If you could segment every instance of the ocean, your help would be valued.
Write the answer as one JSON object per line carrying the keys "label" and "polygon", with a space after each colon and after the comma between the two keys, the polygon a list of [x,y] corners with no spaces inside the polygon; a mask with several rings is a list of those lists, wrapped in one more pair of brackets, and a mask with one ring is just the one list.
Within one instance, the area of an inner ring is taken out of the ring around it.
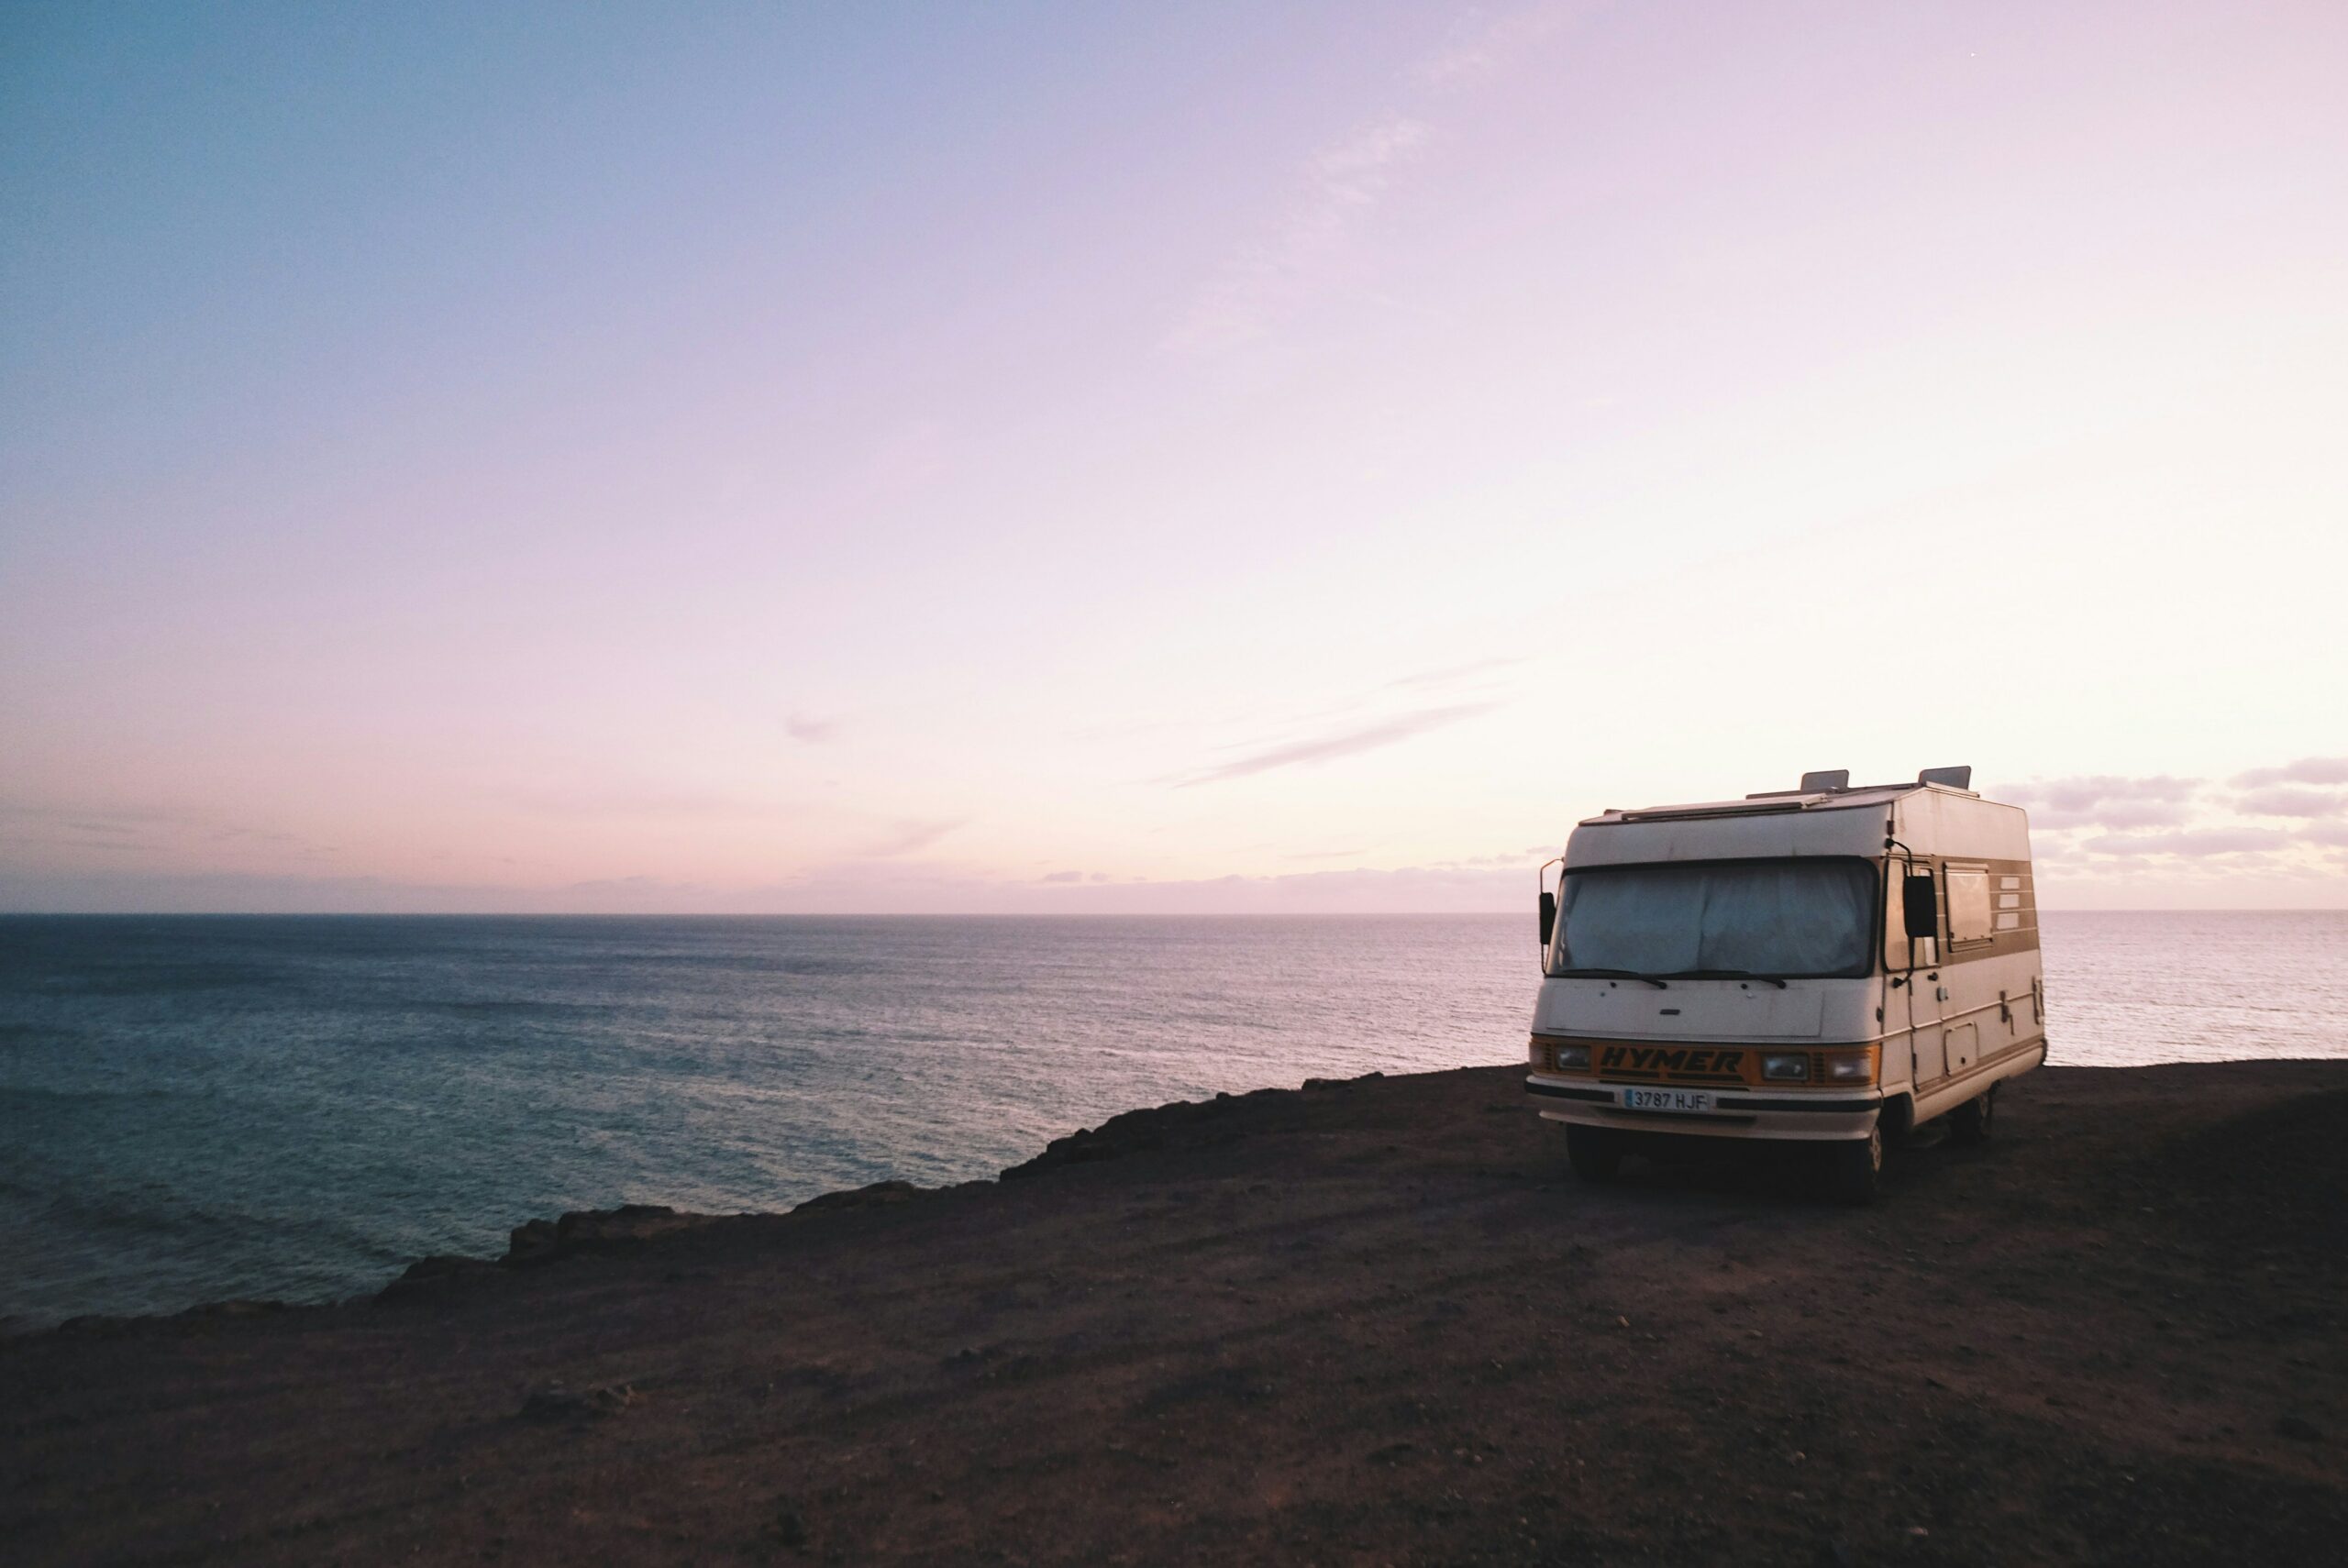
{"label": "ocean", "polygon": [[[894,1178],[932,1185],[990,1176],[1060,1135],[1130,1108],[1325,1077],[1519,1061],[1537,975],[1530,915],[1398,917],[964,918],[0,917],[0,1324],[25,1329],[85,1312],[154,1312],[230,1297],[316,1301],[372,1290],[426,1253],[494,1254],[525,1219],[636,1200],[717,1212],[784,1209],[819,1192]],[[2348,1055],[2348,911],[2048,914],[2043,918],[2054,1061],[2087,1065]]]}

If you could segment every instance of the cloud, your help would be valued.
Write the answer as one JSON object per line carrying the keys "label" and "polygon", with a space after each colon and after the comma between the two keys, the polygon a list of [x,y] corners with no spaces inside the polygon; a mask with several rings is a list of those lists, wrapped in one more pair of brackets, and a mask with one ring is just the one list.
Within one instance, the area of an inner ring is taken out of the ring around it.
{"label": "cloud", "polygon": [[2289,847],[2296,836],[2277,829],[2248,828],[2196,830],[2105,836],[2088,841],[2085,847],[2093,854],[2119,856],[2171,856],[2198,858],[2264,852]]}
{"label": "cloud", "polygon": [[1445,46],[1416,66],[1415,73],[1430,85],[1447,86],[1471,83],[1491,74],[1573,21],[1589,7],[1578,0],[1545,0],[1493,17],[1473,9],[1463,16]]}
{"label": "cloud", "polygon": [[2032,814],[2035,824],[2050,828],[2089,827],[2125,829],[2181,825],[2190,812],[2186,802],[2154,800],[2120,801],[2110,801],[2096,807],[2067,812],[2056,809]]}
{"label": "cloud", "polygon": [[547,815],[680,820],[774,817],[790,810],[779,801],[717,791],[623,785],[610,788],[575,787],[513,792],[503,799],[526,812]]}
{"label": "cloud", "polygon": [[[1135,914],[1511,912],[1530,910],[1532,893],[1521,873],[1418,866],[1390,870],[1354,869],[1158,880],[1088,873],[1084,881],[1006,879],[967,867],[919,861],[887,865],[845,864],[817,867],[785,883],[719,895],[712,907],[758,913],[955,913]],[[1531,944],[1531,922],[1526,921],[1524,941]]]}
{"label": "cloud", "polygon": [[818,744],[836,738],[840,729],[839,720],[832,718],[822,718],[793,712],[785,721],[786,731],[792,739],[807,744]]}
{"label": "cloud", "polygon": [[1318,179],[1321,193],[1339,206],[1359,206],[1373,201],[1386,184],[1386,168],[1399,157],[1414,150],[1426,138],[1426,126],[1409,117],[1395,117],[1372,127],[1316,154],[1310,166]]}
{"label": "cloud", "polygon": [[2055,809],[2083,810],[2105,801],[2123,800],[2186,801],[2200,788],[2200,780],[2164,775],[2140,778],[2107,776],[2077,777],[2032,782],[2010,789],[2007,798],[2021,801],[2038,800]]}
{"label": "cloud", "polygon": [[147,809],[57,805],[28,801],[0,801],[0,822],[13,821],[98,833],[131,834],[150,827],[176,827],[193,824],[199,820],[193,814]]}
{"label": "cloud", "polygon": [[1560,847],[1554,845],[1536,845],[1520,851],[1498,853],[1480,856],[1460,858],[1448,864],[1461,867],[1512,867],[1532,868],[1560,853]]}
{"label": "cloud", "polygon": [[0,910],[59,913],[461,912],[523,912],[564,906],[559,895],[533,894],[528,904],[509,896],[502,902],[491,889],[407,885],[371,877],[118,869],[41,872],[0,867]]}
{"label": "cloud", "polygon": [[1304,164],[1299,190],[1273,234],[1233,258],[1199,296],[1164,342],[1168,351],[1185,357],[1204,357],[1239,348],[1261,337],[1274,321],[1312,292],[1314,279],[1335,259],[1361,215],[1375,204],[1390,183],[1395,168],[1416,154],[1431,135],[1423,122],[1399,115],[1370,125],[1315,152]]}
{"label": "cloud", "polygon": [[2248,790],[2234,801],[2238,811],[2255,815],[2312,818],[2334,816],[2348,809],[2348,796],[2326,793],[2320,790],[2286,786],[2274,786]]}
{"label": "cloud", "polygon": [[93,850],[116,854],[141,854],[169,858],[208,854],[211,845],[231,845],[238,850],[312,859],[339,852],[332,845],[316,843],[297,833],[224,823],[206,812],[83,804],[61,805],[29,801],[0,801],[0,842],[74,850]]}
{"label": "cloud", "polygon": [[568,884],[561,890],[565,893],[594,899],[656,899],[662,903],[702,891],[697,884],[676,881],[647,875],[639,874],[618,878],[589,879]]}
{"label": "cloud", "polygon": [[2348,783],[2348,756],[2302,758],[2281,767],[2254,769],[2234,777],[2231,781],[2236,788],[2252,789],[2287,783],[2329,785]]}
{"label": "cloud", "polygon": [[2201,787],[2201,780],[2162,775],[2149,777],[2081,776],[2010,785],[1987,791],[1991,798],[2029,808],[2034,827],[2055,829],[2081,827],[2126,828],[2171,825],[2186,821],[2189,803]]}
{"label": "cloud", "polygon": [[1078,871],[1065,870],[1047,874],[1037,879],[1043,884],[1071,884],[1082,882],[1085,878],[1085,874]]}
{"label": "cloud", "polygon": [[[2090,857],[2188,860],[2313,850],[2331,840],[2316,827],[2321,820],[2348,816],[2348,794],[2306,786],[2348,782],[2348,758],[2309,757],[2282,767],[2253,769],[2231,779],[2238,793],[2211,790],[2205,780],[2167,775],[2139,777],[2096,775],[2034,780],[1989,790],[1990,797],[2029,807],[2033,828],[2052,835],[2099,834],[2078,844]],[[2043,836],[2038,846],[2042,856],[2060,857],[2063,837]],[[2300,818],[2303,825],[2287,829],[2260,823],[2253,818]]]}
{"label": "cloud", "polygon": [[934,819],[905,819],[896,824],[893,832],[863,847],[859,853],[862,857],[872,859],[888,859],[914,853],[926,848],[970,820],[965,817]]}
{"label": "cloud", "polygon": [[1426,671],[1399,679],[1390,683],[1391,689],[1451,685],[1478,676],[1529,662],[1524,656],[1489,657]]}
{"label": "cloud", "polygon": [[[1413,867],[1387,870],[1356,868],[1257,877],[1232,876],[1186,880],[1122,882],[1112,887],[1074,889],[1040,893],[1052,909],[1094,912],[1210,913],[1213,912],[1328,913],[1514,912],[1532,909],[1533,892],[1520,871],[1469,870],[1434,867]],[[1523,924],[1525,944],[1533,944],[1532,922],[1528,917]]]}
{"label": "cloud", "polygon": [[1285,743],[1203,770],[1180,780],[1181,788],[1223,781],[1290,767],[1320,762],[1383,747],[1491,711],[1493,703],[1476,703],[1425,710],[1363,726]]}

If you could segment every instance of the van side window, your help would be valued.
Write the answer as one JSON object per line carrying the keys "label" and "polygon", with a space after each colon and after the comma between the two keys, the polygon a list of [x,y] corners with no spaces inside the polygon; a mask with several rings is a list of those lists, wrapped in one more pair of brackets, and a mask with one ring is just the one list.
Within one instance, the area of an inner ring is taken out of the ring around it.
{"label": "van side window", "polygon": [[1948,934],[1952,945],[1985,941],[1992,935],[1993,921],[1991,891],[1987,869],[1949,867],[1945,874],[1945,884]]}

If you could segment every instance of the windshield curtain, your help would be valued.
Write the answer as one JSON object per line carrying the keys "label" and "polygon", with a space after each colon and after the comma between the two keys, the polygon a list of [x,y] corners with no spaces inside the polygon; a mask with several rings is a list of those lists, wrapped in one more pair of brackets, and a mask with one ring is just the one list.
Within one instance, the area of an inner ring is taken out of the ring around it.
{"label": "windshield curtain", "polygon": [[1565,877],[1550,973],[1612,968],[1656,977],[1706,970],[1740,970],[1779,977],[1862,975],[1873,968],[1875,868],[1855,858],[1637,865],[1570,870]]}

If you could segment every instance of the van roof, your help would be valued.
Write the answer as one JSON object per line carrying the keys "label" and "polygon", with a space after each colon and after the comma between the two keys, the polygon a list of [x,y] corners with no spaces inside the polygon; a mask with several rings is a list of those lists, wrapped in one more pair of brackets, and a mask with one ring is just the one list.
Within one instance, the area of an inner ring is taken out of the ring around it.
{"label": "van roof", "polygon": [[1610,808],[1596,817],[1583,819],[1579,825],[1594,826],[1702,817],[1744,816],[1876,806],[1916,791],[1933,791],[1966,799],[1980,800],[1979,792],[1936,783],[1911,782],[1804,790],[1765,791],[1729,801],[1661,805],[1631,809]]}

